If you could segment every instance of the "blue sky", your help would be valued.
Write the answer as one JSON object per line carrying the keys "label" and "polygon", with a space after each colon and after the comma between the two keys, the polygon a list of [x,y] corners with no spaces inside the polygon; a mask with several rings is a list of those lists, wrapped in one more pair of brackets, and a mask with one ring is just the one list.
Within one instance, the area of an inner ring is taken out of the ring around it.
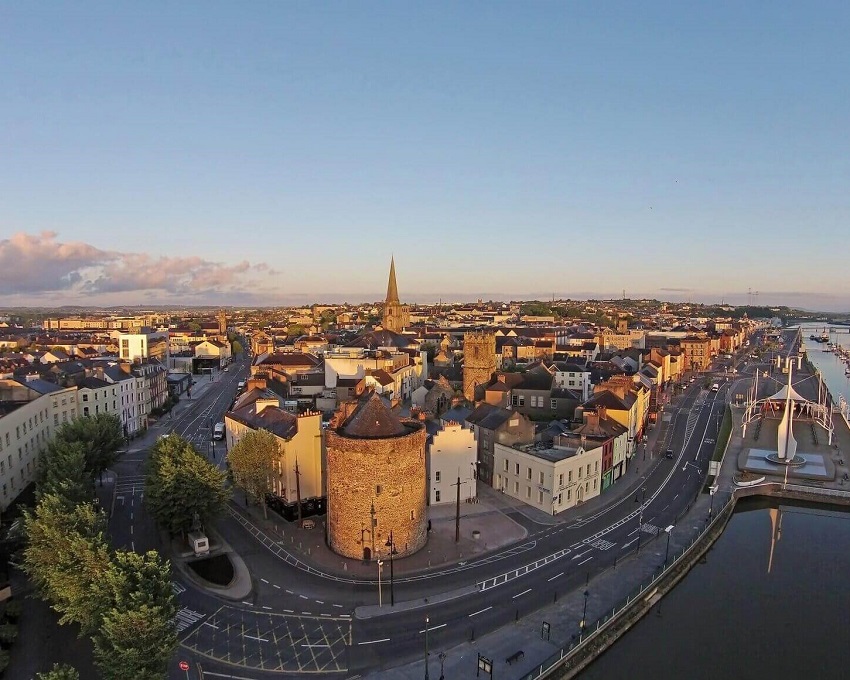
{"label": "blue sky", "polygon": [[0,304],[181,302],[246,303],[376,299],[384,294],[389,257],[395,253],[401,297],[410,301],[486,297],[621,295],[745,303],[748,289],[759,290],[759,302],[850,310],[850,190],[850,6],[845,3],[724,2],[346,3],[291,2],[67,3],[0,5]]}

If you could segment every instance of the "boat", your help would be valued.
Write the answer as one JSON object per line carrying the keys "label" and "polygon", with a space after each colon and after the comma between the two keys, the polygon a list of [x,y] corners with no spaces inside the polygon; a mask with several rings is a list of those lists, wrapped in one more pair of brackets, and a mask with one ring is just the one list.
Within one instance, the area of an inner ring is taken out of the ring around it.
{"label": "boat", "polygon": [[820,339],[819,341],[823,343],[824,342],[829,342],[830,338],[829,337],[829,332],[825,332],[821,334]]}

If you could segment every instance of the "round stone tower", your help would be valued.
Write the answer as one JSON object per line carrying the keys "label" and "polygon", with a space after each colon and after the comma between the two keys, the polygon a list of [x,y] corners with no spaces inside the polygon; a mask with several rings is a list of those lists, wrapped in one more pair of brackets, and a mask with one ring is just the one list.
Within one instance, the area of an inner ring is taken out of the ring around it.
{"label": "round stone tower", "polygon": [[420,422],[399,418],[386,406],[377,394],[371,393],[359,401],[343,404],[326,433],[327,466],[328,538],[329,546],[337,553],[348,558],[370,560],[388,557],[391,548],[387,546],[391,532],[397,558],[412,554],[422,548],[427,540],[426,479],[426,431]]}

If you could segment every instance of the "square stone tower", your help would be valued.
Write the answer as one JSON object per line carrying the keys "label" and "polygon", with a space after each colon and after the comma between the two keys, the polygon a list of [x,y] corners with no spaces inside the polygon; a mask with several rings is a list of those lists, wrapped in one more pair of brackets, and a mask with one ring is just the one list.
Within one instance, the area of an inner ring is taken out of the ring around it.
{"label": "square stone tower", "polygon": [[474,401],[476,386],[486,384],[496,370],[496,339],[494,333],[482,331],[465,333],[463,348],[464,355],[463,378],[463,393],[465,398],[470,401]]}

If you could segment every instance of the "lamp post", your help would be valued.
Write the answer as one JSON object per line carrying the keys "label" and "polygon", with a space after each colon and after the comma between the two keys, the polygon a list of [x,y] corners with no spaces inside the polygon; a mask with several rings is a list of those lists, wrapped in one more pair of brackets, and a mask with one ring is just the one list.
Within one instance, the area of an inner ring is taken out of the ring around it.
{"label": "lamp post", "polygon": [[589,591],[585,590],[583,594],[584,596],[584,605],[582,617],[580,624],[580,635],[583,636],[585,630],[586,624],[586,620],[587,604],[589,595]]}
{"label": "lamp post", "polygon": [[671,535],[674,525],[670,525],[665,528],[665,532],[667,533],[667,540],[665,556],[664,564],[665,570],[667,565],[669,555],[670,539]]}
{"label": "lamp post", "polygon": [[644,506],[646,491],[645,485],[642,489],[642,497],[639,512],[638,532],[637,545],[636,553],[639,554],[641,546],[642,517]]}
{"label": "lamp post", "polygon": [[428,642],[429,622],[429,618],[430,617],[426,616],[425,623],[425,680],[429,680],[429,666],[428,662],[429,658]]}
{"label": "lamp post", "polygon": [[382,607],[382,592],[381,577],[383,561],[379,559],[377,560],[378,578],[378,586],[379,604],[379,608]]}
{"label": "lamp post", "polygon": [[709,520],[711,520],[713,513],[713,499],[715,495],[718,490],[717,484],[713,484],[709,489],[710,495],[710,501]]}
{"label": "lamp post", "polygon": [[393,533],[391,529],[386,545],[389,549],[391,578],[390,584],[391,600],[391,606],[394,606],[394,557],[397,553],[393,538]]}

